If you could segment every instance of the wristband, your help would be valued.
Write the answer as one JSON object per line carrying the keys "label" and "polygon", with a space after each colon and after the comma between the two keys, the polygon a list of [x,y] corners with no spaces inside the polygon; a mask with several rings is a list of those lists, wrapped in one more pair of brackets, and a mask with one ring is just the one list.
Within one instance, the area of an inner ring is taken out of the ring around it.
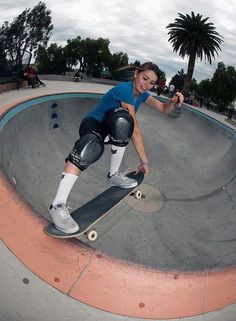
{"label": "wristband", "polygon": [[149,164],[148,160],[144,161],[140,159],[140,164],[143,165],[148,165]]}

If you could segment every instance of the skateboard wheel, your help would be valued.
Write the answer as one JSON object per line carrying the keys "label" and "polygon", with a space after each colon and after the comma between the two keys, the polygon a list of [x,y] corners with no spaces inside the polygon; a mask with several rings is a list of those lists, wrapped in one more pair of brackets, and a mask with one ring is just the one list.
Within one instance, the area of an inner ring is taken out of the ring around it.
{"label": "skateboard wheel", "polygon": [[88,231],[86,234],[87,239],[90,241],[95,241],[96,240],[98,235],[96,231],[94,230],[90,230],[92,231]]}
{"label": "skateboard wheel", "polygon": [[137,199],[140,199],[142,196],[142,192],[138,190],[134,193],[134,197]]}

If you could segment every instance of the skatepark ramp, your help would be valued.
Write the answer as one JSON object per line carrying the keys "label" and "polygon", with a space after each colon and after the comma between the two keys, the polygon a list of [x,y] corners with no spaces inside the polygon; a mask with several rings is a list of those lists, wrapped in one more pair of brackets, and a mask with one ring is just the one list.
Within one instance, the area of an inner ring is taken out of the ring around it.
{"label": "skatepark ramp", "polygon": [[[150,164],[150,173],[145,179],[141,187],[144,197],[134,203],[131,199],[123,202],[96,226],[99,236],[96,242],[90,242],[85,238],[65,242],[84,246],[95,252],[103,253],[114,258],[149,269],[177,273],[198,273],[235,268],[236,264],[236,165],[236,132],[212,118],[185,106],[180,118],[173,119],[143,105],[137,115],[143,135]],[[77,139],[80,122],[89,110],[101,99],[102,95],[94,93],[61,93],[34,98],[20,102],[3,112],[0,121],[0,162],[2,175],[7,178],[19,199],[27,204],[34,215],[44,222],[49,221],[48,208],[57,190],[65,159]],[[100,160],[84,171],[74,187],[68,202],[73,208],[77,208],[102,192],[107,188],[106,176],[109,169],[110,149],[108,144]],[[139,160],[131,142],[126,150],[122,170],[130,167],[133,171],[137,168]],[[222,304],[230,304],[235,298],[231,297]],[[14,198],[10,195],[6,203]],[[135,314],[140,318],[145,314]],[[216,308],[211,306],[208,310]]]}

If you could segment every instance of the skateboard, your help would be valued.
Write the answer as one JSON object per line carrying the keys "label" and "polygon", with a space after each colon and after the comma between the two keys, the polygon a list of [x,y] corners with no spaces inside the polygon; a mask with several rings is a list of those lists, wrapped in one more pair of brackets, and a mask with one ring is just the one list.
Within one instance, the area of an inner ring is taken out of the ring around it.
{"label": "skateboard", "polygon": [[98,235],[96,230],[93,229],[94,225],[106,216],[110,211],[127,197],[130,196],[140,199],[142,195],[141,191],[138,189],[139,185],[143,182],[144,174],[140,171],[136,176],[134,172],[130,172],[127,176],[134,179],[138,182],[137,186],[133,188],[126,189],[116,186],[112,186],[99,195],[93,199],[89,201],[82,206],[75,210],[71,214],[72,218],[77,222],[80,228],[79,232],[68,234],[63,232],[59,230],[51,223],[45,228],[44,232],[49,236],[57,238],[72,238],[80,236],[84,234],[88,240],[92,241],[96,240]]}

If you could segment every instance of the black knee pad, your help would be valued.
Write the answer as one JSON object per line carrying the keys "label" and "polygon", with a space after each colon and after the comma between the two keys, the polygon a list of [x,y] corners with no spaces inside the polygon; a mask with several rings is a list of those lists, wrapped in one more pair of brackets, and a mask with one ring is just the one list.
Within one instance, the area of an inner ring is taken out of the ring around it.
{"label": "black knee pad", "polygon": [[85,169],[91,164],[95,162],[100,158],[103,153],[104,149],[104,145],[103,142],[99,136],[95,134],[91,133],[81,137],[75,144],[72,151],[71,152],[66,160],[67,161],[68,160],[73,164],[83,171]]}
{"label": "black knee pad", "polygon": [[107,126],[109,134],[109,143],[110,143],[116,146],[124,146],[128,145],[130,139],[133,133],[134,127],[134,121],[128,110],[124,109],[115,109],[106,114],[106,118],[105,125]]}

